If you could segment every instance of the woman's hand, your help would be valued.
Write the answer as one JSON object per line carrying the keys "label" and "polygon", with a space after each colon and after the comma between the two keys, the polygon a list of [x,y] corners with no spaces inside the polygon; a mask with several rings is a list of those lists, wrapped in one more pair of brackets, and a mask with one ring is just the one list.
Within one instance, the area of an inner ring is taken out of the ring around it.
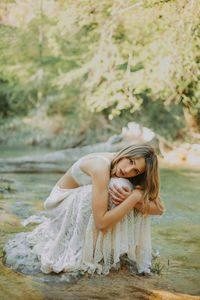
{"label": "woman's hand", "polygon": [[116,205],[118,205],[128,198],[132,192],[132,190],[127,187],[123,186],[120,188],[118,188],[114,183],[114,189],[110,187],[109,191],[111,198],[112,202]]}
{"label": "woman's hand", "polygon": [[141,202],[140,200],[141,204],[143,199],[142,197],[143,195],[143,191],[141,186],[137,186],[132,190],[127,187],[123,186],[120,188],[118,188],[115,184],[114,186],[115,189],[114,189],[110,187],[110,193],[112,202],[116,205],[118,205],[128,198],[133,192],[134,191],[136,192],[134,193],[139,192],[141,195]]}
{"label": "woman's hand", "polygon": [[158,207],[154,201],[150,200],[148,204],[144,206],[142,202],[138,202],[135,207],[138,210],[143,214],[157,215],[161,215],[163,214],[165,210],[164,207]]}

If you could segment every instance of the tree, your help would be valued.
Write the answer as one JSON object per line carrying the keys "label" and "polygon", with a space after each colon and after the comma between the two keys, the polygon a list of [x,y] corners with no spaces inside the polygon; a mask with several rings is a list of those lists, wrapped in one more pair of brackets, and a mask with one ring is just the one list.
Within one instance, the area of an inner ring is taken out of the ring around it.
{"label": "tree", "polygon": [[171,108],[171,104],[181,105],[183,109],[187,126],[197,131],[199,127],[199,95],[200,91],[199,82],[200,76],[199,72],[200,52],[199,44],[200,34],[200,22],[199,17],[200,9],[199,0],[168,1],[150,0],[146,1],[126,0],[107,0],[101,1],[93,0],[87,1],[79,0],[75,1],[19,0],[13,1],[4,1],[0,12],[1,20],[0,30],[2,38],[0,78],[7,84],[9,92],[4,99],[8,105],[4,108],[25,114],[32,108],[42,106],[44,110],[51,114],[65,114],[70,121],[79,119],[86,120],[96,114],[103,114],[107,120],[117,119],[124,112],[131,114],[141,110],[145,106],[144,97],[148,97],[149,101],[160,104],[162,99],[163,107]]}

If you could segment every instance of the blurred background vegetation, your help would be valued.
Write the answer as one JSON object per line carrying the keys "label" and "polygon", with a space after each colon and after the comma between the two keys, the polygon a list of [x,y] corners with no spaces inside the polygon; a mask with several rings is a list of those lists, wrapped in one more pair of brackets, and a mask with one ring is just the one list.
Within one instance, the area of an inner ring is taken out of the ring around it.
{"label": "blurred background vegetation", "polygon": [[171,141],[179,139],[191,141],[195,134],[199,136],[200,122],[200,7],[199,0],[104,0],[100,1],[96,0],[1,0],[0,7],[0,143],[11,145],[17,143],[47,146],[58,148],[80,145],[104,141],[112,134],[121,132],[121,128],[131,121],[147,126]]}

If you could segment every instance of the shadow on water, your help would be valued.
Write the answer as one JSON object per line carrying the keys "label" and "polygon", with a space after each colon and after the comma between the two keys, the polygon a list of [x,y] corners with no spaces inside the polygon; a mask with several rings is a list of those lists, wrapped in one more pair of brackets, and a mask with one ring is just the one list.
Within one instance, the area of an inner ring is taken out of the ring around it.
{"label": "shadow on water", "polygon": [[[0,296],[1,299],[115,299],[130,299],[134,293],[136,299],[150,299],[151,295],[150,290],[161,289],[194,295],[200,295],[200,286],[199,282],[200,274],[200,258],[199,254],[200,244],[200,239],[199,235],[200,227],[200,203],[199,199],[200,181],[200,170],[194,169],[166,167],[161,165],[161,196],[164,201],[166,208],[166,213],[162,216],[152,216],[152,243],[155,250],[157,263],[153,267],[162,268],[161,275],[155,274],[147,278],[137,276],[124,269],[117,271],[113,271],[107,276],[97,275],[91,276],[86,274],[77,276],[73,274],[45,275],[40,273],[33,275],[27,275],[15,272],[11,269],[4,266],[1,258],[0,269],[0,285],[1,289]],[[0,231],[1,235],[0,246],[0,256],[3,257],[3,247],[7,241],[19,232],[32,230],[36,225],[22,226],[21,222],[28,217],[34,214],[44,214],[43,203],[48,195],[52,187],[59,178],[60,174],[1,174],[0,179]]]}

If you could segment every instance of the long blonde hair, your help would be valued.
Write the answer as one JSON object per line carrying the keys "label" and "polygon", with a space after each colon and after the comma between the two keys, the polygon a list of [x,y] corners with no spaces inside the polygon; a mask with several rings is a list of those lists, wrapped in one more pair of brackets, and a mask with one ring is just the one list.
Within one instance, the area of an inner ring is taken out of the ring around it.
{"label": "long blonde hair", "polygon": [[150,200],[154,201],[158,208],[164,210],[164,207],[162,201],[159,196],[160,182],[159,172],[158,167],[158,161],[157,156],[154,149],[150,145],[146,144],[140,144],[138,145],[132,145],[125,148],[118,152],[114,158],[111,163],[111,176],[115,175],[116,171],[117,164],[121,159],[126,158],[135,158],[144,157],[146,165],[144,173],[141,174],[132,178],[128,178],[136,188],[137,185],[141,186],[144,191],[144,203],[145,207],[149,208],[149,202]]}

